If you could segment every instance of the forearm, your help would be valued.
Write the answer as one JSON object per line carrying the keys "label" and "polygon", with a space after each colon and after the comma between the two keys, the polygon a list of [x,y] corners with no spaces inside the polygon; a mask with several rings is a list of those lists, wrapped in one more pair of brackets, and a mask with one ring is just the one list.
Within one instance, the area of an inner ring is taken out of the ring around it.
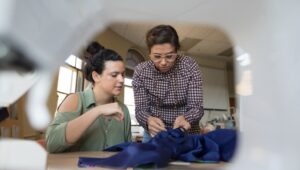
{"label": "forearm", "polygon": [[63,122],[65,123],[50,125],[48,128],[46,134],[46,138],[47,148],[48,152],[53,153],[57,153],[65,151],[68,147],[68,146],[65,141],[65,131],[67,123],[68,122]]}
{"label": "forearm", "polygon": [[194,124],[195,122],[199,122],[202,117],[204,113],[203,107],[201,106],[197,107],[196,107],[189,110],[185,113],[184,114],[185,119],[191,124]]}
{"label": "forearm", "polygon": [[202,78],[202,74],[197,64],[195,63],[193,63],[191,68],[192,78],[189,84],[187,99],[187,106],[186,113],[184,113],[184,116],[187,121],[191,124],[198,123],[202,117],[204,113],[203,104],[203,86],[202,82],[203,82]]}
{"label": "forearm", "polygon": [[97,108],[93,108],[82,115],[72,120],[67,123],[65,136],[67,144],[73,144],[77,142],[84,133],[94,122],[98,117],[100,113],[99,112]]}
{"label": "forearm", "polygon": [[150,115],[143,111],[139,111],[137,108],[136,114],[136,118],[139,124],[146,130],[148,130],[148,127],[147,122]]}
{"label": "forearm", "polygon": [[149,100],[147,95],[144,89],[140,87],[139,88],[135,88],[134,91],[135,101],[136,105],[135,110],[136,114],[136,118],[138,122],[143,128],[147,130],[148,129],[147,125],[148,117],[152,115],[149,112]]}
{"label": "forearm", "polygon": [[126,142],[130,142],[132,141],[131,126],[131,121],[129,112],[128,108],[124,105],[123,104],[124,113],[125,129],[124,136],[125,134],[125,140]]}

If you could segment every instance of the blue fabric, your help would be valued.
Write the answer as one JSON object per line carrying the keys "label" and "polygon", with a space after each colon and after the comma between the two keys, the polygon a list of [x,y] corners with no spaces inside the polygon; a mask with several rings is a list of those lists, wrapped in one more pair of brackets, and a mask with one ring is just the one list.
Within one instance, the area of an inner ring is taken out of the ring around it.
{"label": "blue fabric", "polygon": [[78,163],[78,167],[92,167],[99,166],[117,168],[122,168],[135,167],[143,165],[152,164],[154,168],[166,167],[171,160],[178,160],[191,162],[200,161],[218,162],[219,161],[229,161],[233,156],[236,146],[236,131],[228,129],[219,129],[204,135],[187,135],[179,129],[171,129],[169,130],[158,134],[147,143],[124,143],[107,148],[105,151],[118,151],[119,153],[108,158],[96,158],[80,157]]}

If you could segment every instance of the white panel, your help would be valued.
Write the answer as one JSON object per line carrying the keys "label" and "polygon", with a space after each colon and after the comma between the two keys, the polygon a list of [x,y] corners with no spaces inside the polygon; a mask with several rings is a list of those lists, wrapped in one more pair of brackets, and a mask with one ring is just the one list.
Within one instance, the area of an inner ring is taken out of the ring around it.
{"label": "white panel", "polygon": [[227,83],[226,75],[226,71],[221,69],[215,69],[206,67],[202,67],[200,68],[203,74],[203,83],[204,103],[204,108],[221,109],[228,109],[229,105],[229,99]]}
{"label": "white panel", "polygon": [[9,139],[3,139],[1,140],[0,141],[0,169],[3,170],[29,169],[33,170],[37,170],[46,169],[47,159],[47,154],[46,150],[39,145],[36,141],[25,140],[13,139],[15,140]]}

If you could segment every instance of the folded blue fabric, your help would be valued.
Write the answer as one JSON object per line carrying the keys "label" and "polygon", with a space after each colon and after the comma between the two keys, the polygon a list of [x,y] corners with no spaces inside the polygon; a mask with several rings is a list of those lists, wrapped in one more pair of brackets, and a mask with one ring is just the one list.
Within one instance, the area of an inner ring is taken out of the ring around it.
{"label": "folded blue fabric", "polygon": [[108,158],[98,158],[80,157],[78,163],[78,167],[93,167],[97,166],[106,167],[118,168],[122,169],[130,167],[137,167],[143,165],[151,164],[153,168],[159,168],[167,166],[171,160],[178,160],[190,162],[201,161],[215,162],[224,161],[229,161],[233,156],[236,146],[237,135],[235,130],[225,129],[221,129],[213,131],[204,135],[187,135],[179,128],[177,129],[170,129],[167,131],[162,132],[158,134],[147,143],[124,143],[105,149],[105,151],[118,151],[119,153]]}

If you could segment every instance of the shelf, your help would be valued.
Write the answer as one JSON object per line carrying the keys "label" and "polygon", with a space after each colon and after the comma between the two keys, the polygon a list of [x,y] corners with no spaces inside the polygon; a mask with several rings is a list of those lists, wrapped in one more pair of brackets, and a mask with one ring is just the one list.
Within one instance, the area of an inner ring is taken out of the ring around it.
{"label": "shelf", "polygon": [[204,108],[205,111],[229,111],[227,109],[223,109],[209,108]]}

